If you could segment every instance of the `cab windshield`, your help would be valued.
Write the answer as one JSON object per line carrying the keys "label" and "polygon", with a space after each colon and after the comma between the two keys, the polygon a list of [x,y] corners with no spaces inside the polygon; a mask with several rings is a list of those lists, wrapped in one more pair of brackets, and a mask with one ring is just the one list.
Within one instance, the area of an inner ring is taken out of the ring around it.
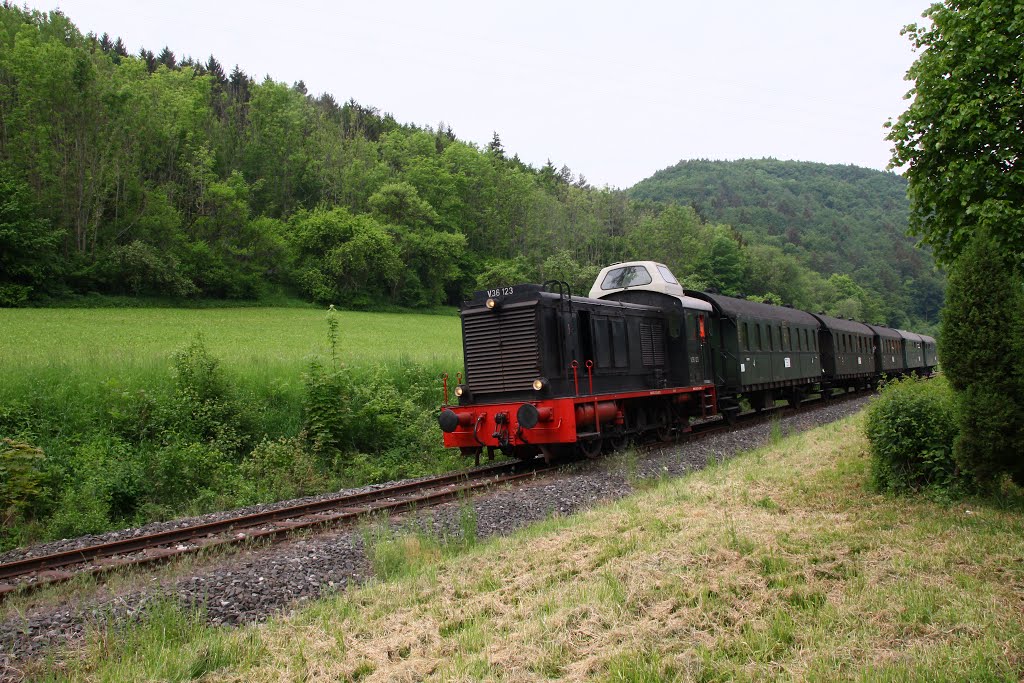
{"label": "cab windshield", "polygon": [[609,290],[649,284],[652,282],[652,278],[646,267],[633,265],[612,269],[606,275],[601,284],[601,290]]}
{"label": "cab windshield", "polygon": [[660,273],[665,281],[670,284],[679,284],[678,282],[667,267],[663,265],[658,265],[657,268]]}

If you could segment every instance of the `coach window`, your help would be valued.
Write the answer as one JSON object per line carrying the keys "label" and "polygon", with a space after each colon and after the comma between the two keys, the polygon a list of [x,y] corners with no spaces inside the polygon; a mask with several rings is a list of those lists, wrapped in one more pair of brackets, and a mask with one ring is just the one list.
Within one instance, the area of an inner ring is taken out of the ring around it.
{"label": "coach window", "polygon": [[749,351],[749,340],[748,323],[744,322],[741,328],[741,348],[746,351]]}
{"label": "coach window", "polygon": [[792,332],[790,327],[785,328],[786,346],[786,350],[791,351],[793,350],[792,341]]}
{"label": "coach window", "polygon": [[763,346],[761,324],[755,322],[754,326],[756,346],[756,351],[763,351]]}

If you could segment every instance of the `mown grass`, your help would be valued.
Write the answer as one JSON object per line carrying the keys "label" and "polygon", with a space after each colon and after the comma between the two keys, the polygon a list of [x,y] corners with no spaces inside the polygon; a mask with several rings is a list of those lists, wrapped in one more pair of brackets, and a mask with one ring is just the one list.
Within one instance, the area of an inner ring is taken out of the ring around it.
{"label": "mown grass", "polygon": [[[405,539],[386,537],[380,557],[390,578],[322,600],[290,617],[235,631],[203,626],[150,655],[160,660],[192,661],[203,648],[235,653],[204,681],[324,680],[595,680],[599,681],[734,680],[1019,680],[1024,663],[1024,502],[1016,490],[999,499],[945,506],[924,499],[881,496],[871,491],[862,415],[769,445],[679,480],[662,481],[623,501],[570,518],[552,518],[507,538],[460,546],[456,554],[417,533]],[[81,657],[45,666],[38,672],[59,680],[128,680],[152,675],[129,648],[97,633]]]}

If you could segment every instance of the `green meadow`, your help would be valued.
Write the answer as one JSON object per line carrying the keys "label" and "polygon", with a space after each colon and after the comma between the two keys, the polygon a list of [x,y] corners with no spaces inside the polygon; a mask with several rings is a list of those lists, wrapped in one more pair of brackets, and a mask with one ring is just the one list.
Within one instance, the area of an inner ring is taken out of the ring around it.
{"label": "green meadow", "polygon": [[440,448],[440,435],[430,422],[442,398],[440,373],[461,370],[460,326],[457,315],[328,311],[309,308],[103,309],[0,309],[0,473],[21,488],[0,487],[0,508],[8,511],[0,548],[38,539],[82,533],[234,505],[307,494],[345,485],[452,468],[458,462]]}
{"label": "green meadow", "polygon": [[[224,365],[245,375],[254,372],[288,370],[302,366],[312,354],[328,352],[324,310],[282,308],[152,309],[0,309],[0,365],[5,373],[48,373],[58,368],[85,375],[125,376],[136,371],[162,370],[173,352],[198,334],[203,335],[210,351],[222,359]],[[458,316],[353,312],[339,312],[338,349],[344,361],[353,364],[410,362],[455,366],[462,363]]]}

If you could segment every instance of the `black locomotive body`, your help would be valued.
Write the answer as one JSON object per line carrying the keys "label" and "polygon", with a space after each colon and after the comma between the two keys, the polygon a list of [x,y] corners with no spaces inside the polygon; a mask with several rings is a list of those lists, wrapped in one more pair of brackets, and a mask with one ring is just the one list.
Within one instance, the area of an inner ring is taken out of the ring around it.
{"label": "black locomotive body", "polygon": [[578,443],[586,454],[594,454],[608,442],[616,443],[637,433],[656,431],[669,439],[674,429],[685,428],[689,417],[713,415],[715,408],[714,386],[706,370],[709,353],[706,340],[699,331],[707,320],[691,315],[695,330],[688,335],[687,312],[681,305],[665,306],[572,296],[563,282],[552,286],[524,285],[479,292],[462,306],[463,344],[466,378],[456,386],[457,404],[443,408],[440,420],[447,445],[475,454],[484,449],[500,449],[524,458]]}

